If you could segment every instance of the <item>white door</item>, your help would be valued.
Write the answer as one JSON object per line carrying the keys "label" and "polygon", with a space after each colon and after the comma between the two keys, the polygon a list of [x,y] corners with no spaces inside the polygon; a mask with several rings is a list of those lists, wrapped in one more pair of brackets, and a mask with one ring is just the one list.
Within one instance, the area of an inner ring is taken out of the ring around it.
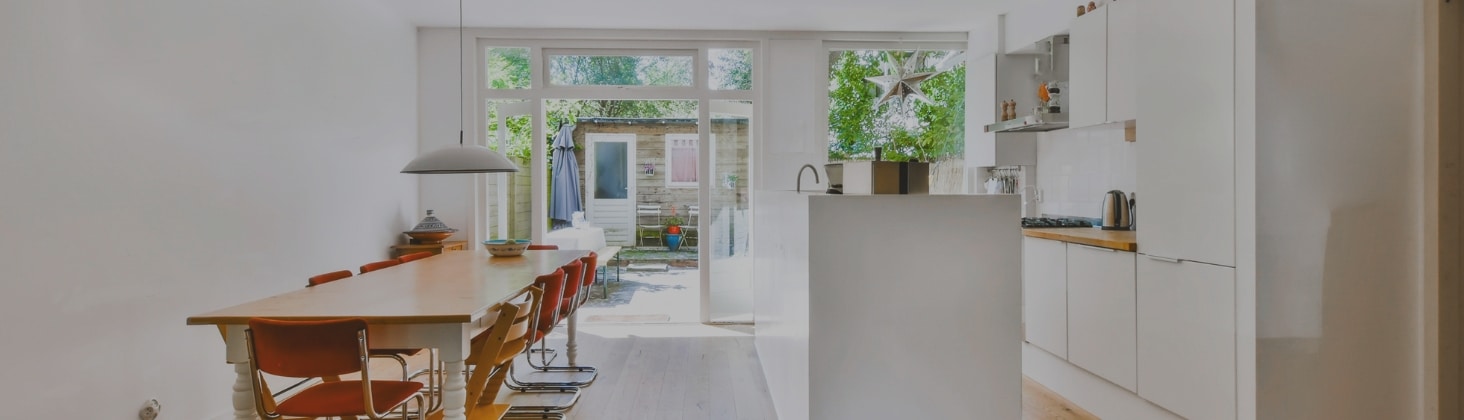
{"label": "white door", "polygon": [[630,246],[634,244],[635,234],[635,211],[636,183],[634,158],[636,154],[636,134],[627,134],[586,133],[586,168],[587,220],[604,229],[607,244]]}

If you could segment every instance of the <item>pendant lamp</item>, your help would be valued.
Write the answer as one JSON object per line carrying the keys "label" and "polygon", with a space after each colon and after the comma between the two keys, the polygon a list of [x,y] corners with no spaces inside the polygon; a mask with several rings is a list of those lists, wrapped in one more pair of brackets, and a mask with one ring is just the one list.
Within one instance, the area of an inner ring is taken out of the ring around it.
{"label": "pendant lamp", "polygon": [[420,174],[498,173],[503,172],[518,172],[519,168],[504,156],[486,147],[477,145],[465,145],[462,127],[462,77],[463,57],[462,53],[463,35],[463,1],[459,0],[459,90],[459,147],[450,147],[423,154],[411,161],[402,169],[400,173]]}

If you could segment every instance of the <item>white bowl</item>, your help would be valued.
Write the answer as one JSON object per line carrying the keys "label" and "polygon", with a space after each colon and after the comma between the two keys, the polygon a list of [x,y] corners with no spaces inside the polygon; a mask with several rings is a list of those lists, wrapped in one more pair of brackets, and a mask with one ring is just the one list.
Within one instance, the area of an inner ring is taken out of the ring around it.
{"label": "white bowl", "polygon": [[484,246],[492,255],[501,257],[520,256],[523,254],[530,244],[528,241],[500,240],[490,240],[482,242]]}

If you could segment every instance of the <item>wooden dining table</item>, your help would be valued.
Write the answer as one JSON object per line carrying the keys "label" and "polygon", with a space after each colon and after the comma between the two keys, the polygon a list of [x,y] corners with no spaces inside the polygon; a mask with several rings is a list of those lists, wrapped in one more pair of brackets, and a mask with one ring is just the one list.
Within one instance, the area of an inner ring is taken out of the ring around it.
{"label": "wooden dining table", "polygon": [[[432,348],[438,350],[446,372],[442,394],[443,420],[465,420],[466,379],[463,373],[472,333],[490,312],[541,275],[550,274],[560,267],[588,254],[588,250],[563,250],[529,251],[518,257],[495,257],[482,250],[448,253],[309,288],[305,288],[189,317],[187,325],[218,325],[225,342],[225,360],[234,366],[236,378],[231,390],[235,420],[257,419],[244,334],[249,318],[264,318],[303,320],[346,318],[361,318],[367,320],[369,340],[374,348]],[[574,363],[574,347],[571,343],[567,351],[570,364]],[[573,342],[575,323],[571,317],[569,337]]]}

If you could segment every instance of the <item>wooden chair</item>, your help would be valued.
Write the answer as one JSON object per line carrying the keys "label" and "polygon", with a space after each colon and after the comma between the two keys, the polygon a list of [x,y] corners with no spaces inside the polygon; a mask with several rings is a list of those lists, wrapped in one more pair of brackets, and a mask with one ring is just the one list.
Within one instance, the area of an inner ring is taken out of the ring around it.
{"label": "wooden chair", "polygon": [[529,245],[526,250],[557,250],[560,248],[556,245],[539,244],[535,245]]}
{"label": "wooden chair", "polygon": [[307,287],[311,287],[350,277],[354,274],[348,270],[341,270],[310,277],[308,281]]}
{"label": "wooden chair", "polygon": [[337,378],[343,375],[359,373],[362,378],[369,378],[367,323],[361,319],[348,319],[317,321],[288,321],[257,318],[250,320],[245,336],[256,408],[262,419],[279,419],[285,416],[308,418],[329,417],[366,417],[373,420],[382,419],[398,408],[403,419],[409,415],[408,402],[417,401],[416,418],[423,418],[425,405],[420,391],[423,385],[419,382],[374,380],[326,381],[307,388],[285,400],[272,404],[262,375],[266,373],[281,377],[301,379],[318,377]]}
{"label": "wooden chair", "polygon": [[661,207],[657,205],[637,205],[636,211],[637,219],[637,246],[645,246],[646,239],[654,239],[658,241],[660,245],[664,245],[664,241],[662,237],[663,223],[661,219],[662,215]]}
{"label": "wooden chair", "polygon": [[431,252],[425,251],[413,253],[404,255],[397,258],[397,261],[402,264],[438,255]]}
{"label": "wooden chair", "polygon": [[[474,335],[470,347],[470,354],[464,362],[473,368],[467,380],[467,416],[472,419],[500,419],[511,407],[504,404],[493,404],[516,357],[529,346],[529,333],[532,329],[532,322],[542,303],[543,290],[530,285],[508,299],[498,309],[496,317],[485,330]],[[563,276],[563,272],[556,272],[550,276]],[[514,302],[522,297],[528,300],[523,302]],[[563,418],[559,415],[548,418]]]}
{"label": "wooden chair", "polygon": [[391,260],[386,260],[369,263],[361,266],[360,271],[361,274],[365,274],[374,271],[399,265],[402,263],[396,259],[389,259]]}

